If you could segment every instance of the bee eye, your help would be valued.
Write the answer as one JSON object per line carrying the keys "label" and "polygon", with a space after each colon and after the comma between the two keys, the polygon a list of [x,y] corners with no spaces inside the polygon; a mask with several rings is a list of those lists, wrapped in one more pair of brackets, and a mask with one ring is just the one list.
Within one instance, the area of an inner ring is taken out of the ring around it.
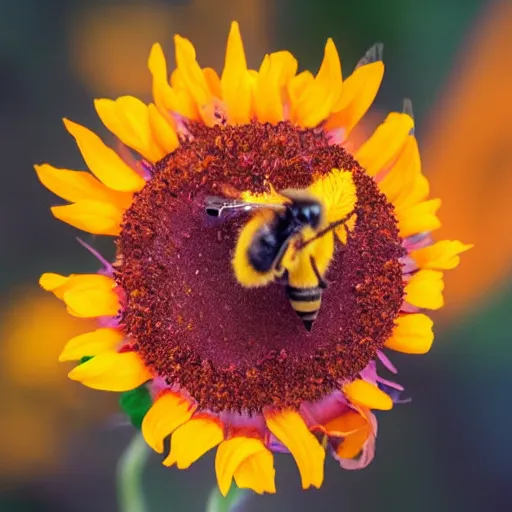
{"label": "bee eye", "polygon": [[308,223],[310,219],[310,214],[309,210],[303,210],[298,213],[297,218],[301,223]]}

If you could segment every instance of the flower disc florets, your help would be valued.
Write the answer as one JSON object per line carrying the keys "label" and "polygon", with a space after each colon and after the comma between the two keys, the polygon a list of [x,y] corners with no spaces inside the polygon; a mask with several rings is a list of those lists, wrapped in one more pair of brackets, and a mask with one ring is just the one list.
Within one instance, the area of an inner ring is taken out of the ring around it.
{"label": "flower disc florets", "polygon": [[[154,166],[152,178],[126,211],[118,244],[119,263],[114,277],[126,296],[121,316],[125,331],[148,366],[168,383],[185,389],[201,408],[216,411],[236,411],[261,412],[265,406],[298,408],[304,401],[315,401],[338,389],[345,380],[351,380],[372,361],[390,336],[403,301],[402,267],[399,260],[404,254],[392,206],[378,188],[375,182],[341,146],[330,145],[326,133],[318,129],[299,128],[287,122],[276,124],[254,122],[241,126],[220,124],[212,127],[191,123],[186,127],[190,136],[177,149]],[[306,331],[285,296],[282,285],[278,283],[255,289],[244,288],[235,280],[231,260],[238,233],[249,217],[245,213],[224,220],[208,218],[204,210],[204,197],[213,194],[220,195],[227,189],[255,193],[268,192],[270,186],[279,191],[290,188],[305,188],[334,168],[351,171],[356,189],[356,222],[345,245],[337,242],[334,258],[326,276],[329,286],[325,292],[320,313],[311,333]]]}

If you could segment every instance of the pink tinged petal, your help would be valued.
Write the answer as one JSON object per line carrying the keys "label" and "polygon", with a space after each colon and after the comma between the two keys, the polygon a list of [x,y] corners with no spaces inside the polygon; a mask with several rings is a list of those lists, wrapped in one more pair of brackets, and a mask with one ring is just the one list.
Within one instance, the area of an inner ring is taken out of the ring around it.
{"label": "pink tinged petal", "polygon": [[390,360],[381,350],[377,351],[377,356],[378,358],[385,367],[388,370],[392,373],[396,374],[398,371],[397,369]]}

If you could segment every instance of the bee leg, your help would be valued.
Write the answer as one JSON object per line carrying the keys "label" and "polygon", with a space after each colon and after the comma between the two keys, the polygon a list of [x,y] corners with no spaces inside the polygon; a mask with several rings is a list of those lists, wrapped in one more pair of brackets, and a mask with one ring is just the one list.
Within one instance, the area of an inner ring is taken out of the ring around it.
{"label": "bee leg", "polygon": [[327,284],[320,274],[320,273],[316,264],[316,262],[312,255],[311,257],[310,255],[310,260],[313,271],[318,280],[318,286],[323,289],[326,289],[328,285]]}
{"label": "bee leg", "polygon": [[287,285],[288,283],[288,270],[284,269],[282,269],[282,273],[276,275],[274,282],[281,285]]}

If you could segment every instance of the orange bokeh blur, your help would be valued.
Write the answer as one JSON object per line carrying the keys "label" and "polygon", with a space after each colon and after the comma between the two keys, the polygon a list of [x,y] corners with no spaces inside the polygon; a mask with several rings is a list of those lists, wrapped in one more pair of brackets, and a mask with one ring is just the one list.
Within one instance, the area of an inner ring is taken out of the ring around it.
{"label": "orange bokeh blur", "polygon": [[512,70],[504,56],[505,49],[512,47],[512,3],[497,2],[472,35],[467,47],[461,51],[460,60],[441,101],[432,111],[429,129],[421,147],[425,172],[431,181],[432,196],[442,197],[443,205],[440,213],[443,225],[437,237],[444,238],[456,237],[467,243],[474,243],[476,247],[465,255],[458,271],[446,274],[446,307],[442,314],[452,316],[469,307],[478,307],[482,298],[511,276],[512,264],[512,208],[509,202],[512,196],[512,108],[508,100],[512,86]]}

